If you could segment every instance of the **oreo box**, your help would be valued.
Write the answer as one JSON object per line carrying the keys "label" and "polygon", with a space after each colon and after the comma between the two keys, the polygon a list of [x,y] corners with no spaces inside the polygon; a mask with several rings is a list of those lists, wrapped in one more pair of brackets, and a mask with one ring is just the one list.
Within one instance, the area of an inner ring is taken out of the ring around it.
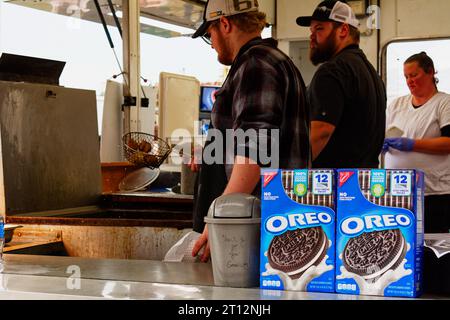
{"label": "oreo box", "polygon": [[334,170],[285,170],[263,169],[262,174],[261,235],[260,276],[260,286],[264,289],[321,292],[334,292],[335,224],[335,199]]}
{"label": "oreo box", "polygon": [[405,170],[353,169],[345,170],[337,170],[337,217],[336,244],[337,248],[336,257],[336,289],[338,293],[403,297],[418,297],[422,291],[422,264],[424,233],[423,217],[424,173],[416,170]]}

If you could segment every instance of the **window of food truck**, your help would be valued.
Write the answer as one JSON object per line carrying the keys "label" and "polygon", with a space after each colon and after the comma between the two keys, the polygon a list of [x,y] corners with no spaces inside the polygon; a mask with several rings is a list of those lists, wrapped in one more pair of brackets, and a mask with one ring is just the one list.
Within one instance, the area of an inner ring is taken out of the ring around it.
{"label": "window of food truck", "polygon": [[450,93],[450,62],[448,58],[450,51],[450,39],[436,39],[428,40],[414,40],[391,42],[386,48],[386,53],[385,78],[386,84],[388,105],[395,98],[409,94],[409,90],[406,84],[403,69],[403,65],[406,59],[414,54],[424,51],[433,59],[437,73],[436,77],[439,79],[438,88],[441,91]]}
{"label": "window of food truck", "polygon": [[[0,1],[0,52],[57,60],[67,62],[60,78],[60,85],[67,87],[95,90],[97,97],[98,129],[101,135],[104,94],[106,81],[121,73],[122,57],[122,40],[116,27],[108,26],[115,52],[110,47],[101,24],[64,15],[60,15]],[[227,70],[218,62],[216,53],[200,39],[193,40],[189,36],[166,38],[141,33],[141,76],[149,81],[141,84],[148,86],[157,85],[160,72],[169,72],[196,77],[202,83],[215,83],[223,81]],[[120,81],[122,77],[117,77],[116,81]]]}

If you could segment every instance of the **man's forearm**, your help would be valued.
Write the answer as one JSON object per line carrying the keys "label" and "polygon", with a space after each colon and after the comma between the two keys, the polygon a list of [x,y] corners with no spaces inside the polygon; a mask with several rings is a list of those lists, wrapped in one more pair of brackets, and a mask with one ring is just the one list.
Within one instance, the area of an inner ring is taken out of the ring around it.
{"label": "man's forearm", "polygon": [[238,156],[236,157],[231,176],[226,188],[223,194],[244,193],[251,194],[254,190],[257,184],[260,179],[260,168],[255,162],[250,159]]}
{"label": "man's forearm", "polygon": [[310,140],[312,152],[312,157],[314,161],[319,155],[325,147],[329,141],[335,129],[335,127],[331,124],[319,121],[311,121],[311,136]]}
{"label": "man's forearm", "polygon": [[326,137],[322,135],[311,135],[311,145],[312,155],[312,159],[315,160],[325,147],[326,146],[328,142],[330,137]]}

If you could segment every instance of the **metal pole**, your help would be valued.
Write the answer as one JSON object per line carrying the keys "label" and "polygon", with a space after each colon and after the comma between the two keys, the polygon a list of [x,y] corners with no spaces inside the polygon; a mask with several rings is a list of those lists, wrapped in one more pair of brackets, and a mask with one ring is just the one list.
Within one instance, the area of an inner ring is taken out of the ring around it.
{"label": "metal pole", "polygon": [[[141,104],[140,83],[140,24],[139,20],[140,16],[140,10],[138,1],[123,0],[123,49],[124,77],[128,79],[124,85],[124,97],[135,97],[136,101],[136,121],[131,121],[131,106],[124,105],[124,133],[141,130],[141,125],[139,119],[139,112]],[[125,86],[127,82],[130,86]]]}

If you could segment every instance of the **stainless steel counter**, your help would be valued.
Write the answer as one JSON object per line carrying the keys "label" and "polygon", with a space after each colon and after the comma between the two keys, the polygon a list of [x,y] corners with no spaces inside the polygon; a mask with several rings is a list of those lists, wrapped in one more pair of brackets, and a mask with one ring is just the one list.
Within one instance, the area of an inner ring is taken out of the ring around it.
{"label": "stainless steel counter", "polygon": [[[165,263],[158,261],[126,260],[91,259],[68,257],[21,255],[12,255],[4,254],[3,271],[0,275],[0,299],[121,299],[214,300],[330,300],[385,300],[390,298],[330,294],[261,290],[257,288],[246,289],[242,288],[214,287],[211,264],[191,263]],[[438,298],[440,297],[426,297],[422,298]]]}

